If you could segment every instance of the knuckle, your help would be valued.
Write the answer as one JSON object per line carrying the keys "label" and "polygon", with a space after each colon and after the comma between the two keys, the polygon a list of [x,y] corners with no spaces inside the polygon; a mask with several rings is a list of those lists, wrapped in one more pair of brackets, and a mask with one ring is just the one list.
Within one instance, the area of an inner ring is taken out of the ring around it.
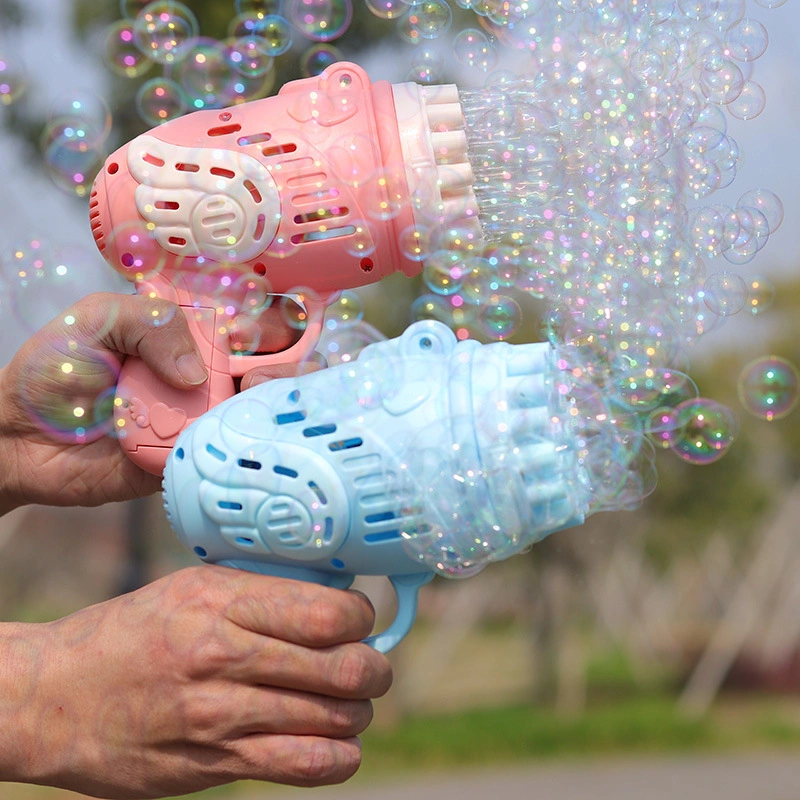
{"label": "knuckle", "polygon": [[339,700],[334,702],[334,706],[330,714],[330,720],[331,728],[337,736],[352,736],[362,733],[371,723],[373,716],[373,706],[370,700]]}
{"label": "knuckle", "polygon": [[348,779],[355,773],[360,765],[361,759],[360,753],[357,749],[352,747],[347,748],[339,747],[334,741],[323,739],[311,741],[297,759],[295,771],[300,783],[306,786],[317,786],[341,782]]}
{"label": "knuckle", "polygon": [[349,697],[362,698],[368,697],[375,675],[369,652],[365,648],[348,646],[342,649],[339,659],[338,667],[336,671],[336,679],[338,688]]}

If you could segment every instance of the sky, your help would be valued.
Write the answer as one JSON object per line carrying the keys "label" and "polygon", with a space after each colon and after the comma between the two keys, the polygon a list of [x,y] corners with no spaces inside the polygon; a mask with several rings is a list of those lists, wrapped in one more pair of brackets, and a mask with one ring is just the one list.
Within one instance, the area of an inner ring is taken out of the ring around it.
{"label": "sky", "polygon": [[[734,205],[740,194],[752,188],[769,188],[783,200],[786,221],[755,260],[739,270],[743,277],[760,273],[779,277],[797,269],[800,246],[800,135],[800,7],[797,0],[789,0],[779,8],[768,9],[748,0],[748,15],[760,20],[769,30],[770,44],[764,56],[755,63],[754,78],[766,89],[767,105],[760,117],[745,123],[730,119],[729,132],[738,142],[743,156],[732,191],[715,193],[712,201]],[[91,290],[127,290],[127,286],[107,267],[96,252],[89,231],[85,204],[68,196],[24,161],[21,144],[7,135],[0,138],[0,172],[3,176],[3,187],[0,191],[0,256],[19,241],[35,238],[79,248],[84,266],[82,281],[67,282],[56,297],[43,298],[39,314],[56,313],[65,299],[70,302]],[[71,40],[68,16],[70,3],[59,0],[26,0],[26,8],[38,19],[22,37],[0,34],[0,50],[21,57],[31,77],[29,99],[45,113],[69,92],[102,92],[104,79],[96,57]],[[7,297],[0,307],[3,331],[0,335],[0,364],[4,363],[30,332],[14,324]],[[392,65],[398,62],[378,54],[364,63],[373,78],[404,79],[402,75],[392,74]],[[721,329],[727,337],[741,335],[750,341],[759,339],[752,319],[737,318]]]}

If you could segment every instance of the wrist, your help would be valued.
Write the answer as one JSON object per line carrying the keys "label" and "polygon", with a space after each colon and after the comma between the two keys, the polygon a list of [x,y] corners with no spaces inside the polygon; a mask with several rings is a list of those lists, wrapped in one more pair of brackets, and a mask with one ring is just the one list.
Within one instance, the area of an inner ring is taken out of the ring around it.
{"label": "wrist", "polygon": [[0,466],[0,509],[0,517],[20,506],[26,504],[20,499],[17,485],[18,473],[14,425],[9,421],[8,404],[9,389],[4,384],[4,378],[7,373],[7,368],[2,368],[0,372]]}

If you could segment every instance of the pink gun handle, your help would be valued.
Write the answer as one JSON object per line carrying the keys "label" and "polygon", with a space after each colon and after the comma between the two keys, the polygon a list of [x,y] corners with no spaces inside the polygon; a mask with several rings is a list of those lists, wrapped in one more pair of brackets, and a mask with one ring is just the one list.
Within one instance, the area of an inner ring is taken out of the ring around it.
{"label": "pink gun handle", "polygon": [[124,362],[117,385],[115,404],[115,425],[120,444],[134,463],[151,474],[161,475],[176,438],[185,427],[208,410],[235,393],[234,379],[257,367],[300,362],[310,354],[319,338],[322,326],[325,305],[321,301],[306,299],[305,303],[308,316],[306,327],[300,340],[286,350],[272,354],[245,356],[231,353],[229,337],[226,327],[213,308],[181,307],[200,350],[201,356],[209,371],[209,379],[198,388],[185,390],[174,388],[157,378],[141,359],[130,357]]}

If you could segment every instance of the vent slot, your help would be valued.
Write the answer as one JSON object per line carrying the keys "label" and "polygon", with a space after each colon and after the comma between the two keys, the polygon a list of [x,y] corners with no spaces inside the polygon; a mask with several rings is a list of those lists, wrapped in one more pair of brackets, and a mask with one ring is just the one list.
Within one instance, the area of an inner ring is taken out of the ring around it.
{"label": "vent slot", "polygon": [[251,547],[255,545],[255,541],[251,538],[242,536],[238,536],[236,539],[236,543],[240,545]]}
{"label": "vent slot", "polygon": [[332,423],[310,427],[303,430],[303,434],[306,438],[310,438],[335,433],[337,429],[336,425]]}
{"label": "vent slot", "polygon": [[314,481],[310,481],[308,485],[311,490],[316,496],[321,505],[327,505],[327,498],[323,491]]}
{"label": "vent slot", "polygon": [[239,511],[243,509],[242,504],[234,501],[219,501],[217,506],[221,509],[228,510],[234,510]]}
{"label": "vent slot", "polygon": [[180,162],[175,165],[175,169],[179,171],[185,172],[196,173],[200,171],[200,168],[198,164]]}
{"label": "vent slot", "polygon": [[240,137],[236,142],[241,146],[246,146],[252,144],[257,144],[270,141],[272,138],[271,134],[267,132],[263,132]]}
{"label": "vent slot", "polygon": [[233,179],[236,174],[234,171],[227,169],[219,167],[213,167],[210,169],[210,173],[215,176],[222,177],[229,179]]}
{"label": "vent slot", "polygon": [[396,515],[391,511],[386,511],[367,515],[365,517],[365,523],[371,524],[396,519]]}
{"label": "vent slot", "polygon": [[243,468],[254,470],[259,470],[262,468],[262,464],[258,461],[243,459],[238,459],[238,465]]}
{"label": "vent slot", "polygon": [[286,181],[288,187],[296,187],[311,184],[323,184],[327,179],[327,175],[323,172],[316,172],[312,173],[307,173],[293,176]]}
{"label": "vent slot", "polygon": [[262,153],[265,157],[269,157],[296,152],[297,146],[292,143],[285,144],[268,147],[262,149]]}
{"label": "vent slot", "polygon": [[292,478],[298,478],[298,472],[290,468],[277,465],[273,469],[274,473],[284,476]]}
{"label": "vent slot", "polygon": [[215,447],[213,444],[210,443],[206,445],[206,452],[218,460],[223,462],[227,460],[227,455],[222,451]]}
{"label": "vent slot", "polygon": [[181,247],[186,246],[187,242],[186,238],[173,236],[168,239],[170,244]]}
{"label": "vent slot", "polygon": [[241,130],[241,126],[237,123],[233,123],[228,125],[216,127],[208,130],[207,132],[208,136],[212,137],[223,136],[235,133]]}
{"label": "vent slot", "polygon": [[261,240],[264,234],[266,225],[266,219],[265,215],[261,214],[257,218],[254,232],[253,236],[255,241]]}
{"label": "vent slot", "polygon": [[263,199],[262,195],[258,189],[252,181],[248,179],[244,181],[244,186],[257,204],[261,203]]}
{"label": "vent slot", "polygon": [[394,530],[390,531],[380,532],[368,534],[364,535],[364,542],[368,544],[379,544],[399,539],[402,536],[398,530]]}
{"label": "vent slot", "polygon": [[325,228],[327,229],[301,234],[296,234],[291,237],[292,244],[310,243],[316,241],[323,241],[353,235],[356,231],[355,226],[345,226],[337,228]]}
{"label": "vent slot", "polygon": [[338,198],[340,194],[338,190],[334,188],[297,195],[291,198],[291,202],[296,205],[304,205],[313,203],[317,203],[321,201]]}
{"label": "vent slot", "polygon": [[359,437],[354,437],[329,443],[328,448],[333,452],[357,448],[363,445],[363,440]]}
{"label": "vent slot", "polygon": [[275,422],[278,425],[284,425],[305,420],[306,416],[306,412],[301,410],[301,411],[290,412],[276,415]]}
{"label": "vent slot", "polygon": [[178,210],[180,207],[180,203],[173,201],[156,201],[155,206],[157,209],[166,210]]}
{"label": "vent slot", "polygon": [[161,167],[165,166],[165,161],[162,159],[150,153],[144,153],[142,156],[142,160],[149,164],[154,166]]}
{"label": "vent slot", "polygon": [[313,222],[318,222],[338,217],[345,217],[350,213],[348,207],[334,207],[327,209],[319,209],[315,211],[303,214],[299,214],[294,217],[295,224],[301,224]]}

